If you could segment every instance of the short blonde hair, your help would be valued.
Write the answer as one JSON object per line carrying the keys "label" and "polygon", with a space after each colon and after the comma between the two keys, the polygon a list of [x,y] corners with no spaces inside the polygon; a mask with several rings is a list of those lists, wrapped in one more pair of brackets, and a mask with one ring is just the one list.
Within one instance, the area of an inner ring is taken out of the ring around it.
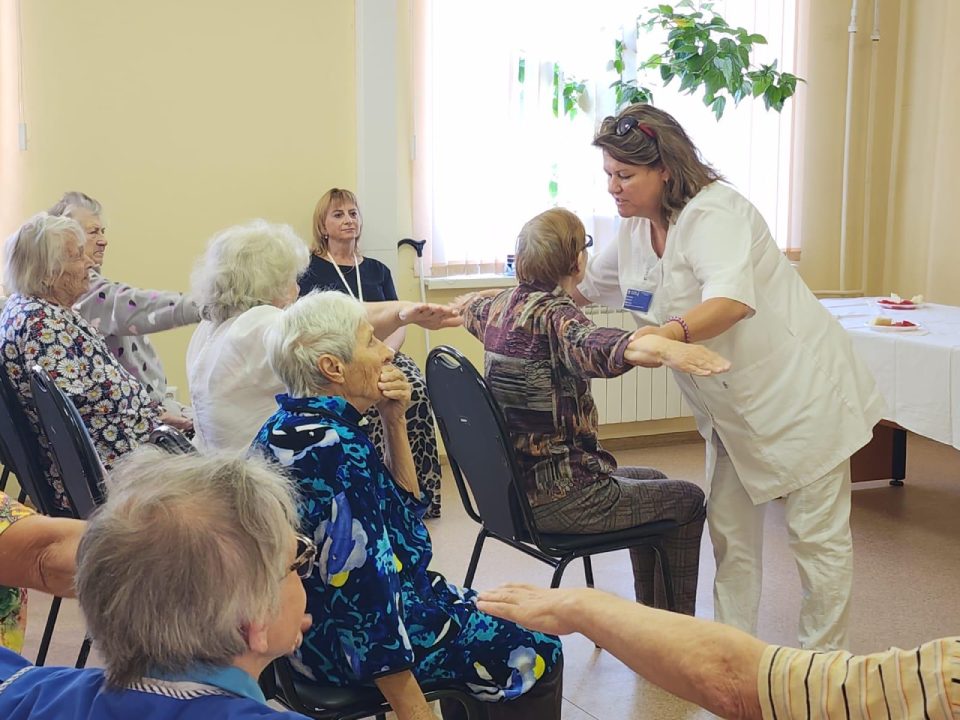
{"label": "short blonde hair", "polygon": [[25,222],[18,231],[5,240],[3,282],[5,291],[11,294],[16,293],[27,296],[47,296],[61,276],[69,260],[66,254],[67,243],[72,236],[82,248],[85,241],[85,234],[78,222],[70,218],[54,216],[42,211]]}
{"label": "short blonde hair", "polygon": [[[669,171],[669,177],[663,187],[661,202],[664,218],[670,223],[674,222],[688,202],[710,183],[724,180],[723,176],[703,159],[698,149],[682,127],[671,115],[649,104],[636,104],[627,108],[616,117],[608,117],[603,120],[596,133],[592,144],[608,153],[615,160],[628,165],[662,167]],[[625,118],[636,120],[637,126],[622,135],[616,133],[617,125]]]}
{"label": "short blonde hair", "polygon": [[351,203],[356,206],[359,218],[359,224],[356,242],[358,246],[362,229],[363,221],[357,197],[352,191],[346,189],[332,188],[321,197],[315,208],[313,219],[313,235],[314,243],[311,251],[321,256],[327,253],[329,238],[325,230],[325,220],[328,212],[347,203]]}
{"label": "short blonde hair", "polygon": [[309,264],[309,253],[306,246],[289,225],[273,224],[260,219],[219,231],[210,241],[206,252],[197,263],[192,280],[193,289],[199,300],[201,317],[219,324],[254,307],[274,304],[303,272]]}
{"label": "short blonde hair", "polygon": [[584,226],[575,214],[563,208],[553,208],[536,216],[524,225],[517,239],[516,254],[516,274],[518,281],[525,283],[536,282],[558,284],[562,278],[569,276],[573,273],[581,252],[585,249],[586,239]]}

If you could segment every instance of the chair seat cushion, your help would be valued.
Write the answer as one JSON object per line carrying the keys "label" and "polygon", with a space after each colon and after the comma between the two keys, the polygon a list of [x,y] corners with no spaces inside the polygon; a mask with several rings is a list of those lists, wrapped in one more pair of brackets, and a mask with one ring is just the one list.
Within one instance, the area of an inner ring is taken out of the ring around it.
{"label": "chair seat cushion", "polygon": [[679,524],[673,520],[664,520],[641,525],[628,529],[596,534],[555,534],[541,533],[540,537],[543,549],[563,553],[595,547],[600,548],[613,549],[629,547],[636,542],[655,538],[677,528]]}

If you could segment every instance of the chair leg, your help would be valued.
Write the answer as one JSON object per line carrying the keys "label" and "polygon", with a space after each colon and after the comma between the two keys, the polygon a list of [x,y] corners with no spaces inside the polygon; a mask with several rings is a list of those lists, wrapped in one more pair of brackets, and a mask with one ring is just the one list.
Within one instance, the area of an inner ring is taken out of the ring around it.
{"label": "chair leg", "polygon": [[27,498],[27,494],[25,490],[21,489],[19,494],[18,497],[18,502],[23,505]]}
{"label": "chair leg", "polygon": [[481,528],[477,536],[473,552],[470,561],[464,582],[464,588],[471,588],[478,565],[483,546],[488,533],[485,528]]}
{"label": "chair leg", "polygon": [[562,576],[567,566],[574,558],[568,556],[560,559],[557,564],[551,582],[551,588],[558,588],[561,582]]}
{"label": "chair leg", "polygon": [[38,651],[37,658],[35,664],[37,666],[43,666],[46,658],[62,600],[60,597],[54,597],[51,606]]}
{"label": "chair leg", "polygon": [[588,555],[583,557],[583,560],[586,584],[588,588],[594,588],[594,580],[591,556]]}
{"label": "chair leg", "polygon": [[10,473],[9,467],[4,466],[3,471],[1,476],[0,474],[0,492],[5,491],[8,480]]}
{"label": "chair leg", "polygon": [[91,641],[89,637],[85,637],[78,655],[75,667],[78,669],[83,669],[87,661],[91,647]]}
{"label": "chair leg", "polygon": [[676,602],[672,582],[672,576],[668,558],[662,543],[658,542],[652,545],[652,546],[659,560],[661,570],[661,574],[667,605],[667,609],[672,612],[676,612]]}

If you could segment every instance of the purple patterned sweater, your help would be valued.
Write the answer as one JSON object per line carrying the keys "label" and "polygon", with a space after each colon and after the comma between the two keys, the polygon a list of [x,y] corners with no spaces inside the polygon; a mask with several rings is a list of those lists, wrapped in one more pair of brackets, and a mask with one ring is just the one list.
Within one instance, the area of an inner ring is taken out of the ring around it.
{"label": "purple patterned sweater", "polygon": [[616,472],[616,460],[598,444],[598,414],[588,383],[590,379],[620,376],[632,368],[623,357],[632,332],[595,326],[577,307],[572,297],[558,286],[530,282],[494,297],[475,298],[463,311],[464,327],[485,344],[485,377],[503,411],[531,505],[537,507],[560,499]]}

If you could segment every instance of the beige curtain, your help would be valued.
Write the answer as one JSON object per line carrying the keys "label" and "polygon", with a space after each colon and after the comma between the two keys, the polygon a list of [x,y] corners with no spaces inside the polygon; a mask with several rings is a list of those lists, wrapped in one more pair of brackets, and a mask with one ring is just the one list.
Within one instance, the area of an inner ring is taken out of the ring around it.
{"label": "beige curtain", "polygon": [[960,31],[960,5],[954,0],[928,0],[922,3],[901,0],[897,9],[898,51],[899,94],[894,103],[894,130],[888,150],[891,160],[892,177],[887,188],[887,221],[884,234],[871,234],[869,241],[883,256],[883,293],[896,292],[907,297],[921,292],[932,302],[960,305],[960,233],[958,229],[956,208],[960,195],[960,100],[956,91],[956,80],[960,73],[960,48],[955,39]]}

